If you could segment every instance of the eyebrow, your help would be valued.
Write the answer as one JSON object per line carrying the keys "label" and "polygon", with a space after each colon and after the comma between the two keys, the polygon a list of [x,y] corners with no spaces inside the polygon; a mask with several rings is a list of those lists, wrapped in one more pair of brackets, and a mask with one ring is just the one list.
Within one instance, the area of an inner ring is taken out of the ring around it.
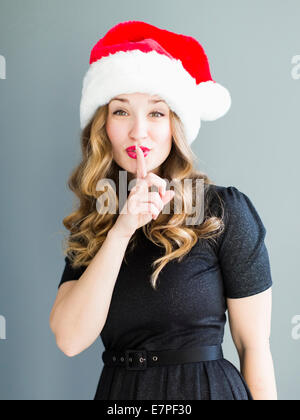
{"label": "eyebrow", "polygon": [[[122,98],[115,98],[111,100],[111,102],[115,100],[117,100],[123,102],[129,103],[130,102],[126,99]],[[160,102],[167,103],[163,100],[159,99],[160,100],[150,100],[147,102],[152,103],[156,103]]]}

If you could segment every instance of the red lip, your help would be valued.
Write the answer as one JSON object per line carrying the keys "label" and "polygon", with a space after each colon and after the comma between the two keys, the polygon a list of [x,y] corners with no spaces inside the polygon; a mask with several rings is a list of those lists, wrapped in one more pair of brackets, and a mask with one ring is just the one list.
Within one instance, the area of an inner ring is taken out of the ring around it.
{"label": "red lip", "polygon": [[[136,147],[134,146],[130,146],[132,147],[128,147],[126,150],[126,151],[131,152],[135,152]],[[146,147],[139,146],[141,147],[139,148],[141,148],[143,152],[150,151],[148,150],[151,150]]]}

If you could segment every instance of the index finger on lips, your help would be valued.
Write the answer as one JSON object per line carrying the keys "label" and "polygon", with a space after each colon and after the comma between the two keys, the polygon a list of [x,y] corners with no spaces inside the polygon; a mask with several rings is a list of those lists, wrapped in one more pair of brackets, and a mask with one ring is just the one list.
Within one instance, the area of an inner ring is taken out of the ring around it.
{"label": "index finger on lips", "polygon": [[138,180],[146,177],[147,173],[145,158],[143,152],[138,145],[137,147],[136,145],[137,167],[136,172],[137,178]]}

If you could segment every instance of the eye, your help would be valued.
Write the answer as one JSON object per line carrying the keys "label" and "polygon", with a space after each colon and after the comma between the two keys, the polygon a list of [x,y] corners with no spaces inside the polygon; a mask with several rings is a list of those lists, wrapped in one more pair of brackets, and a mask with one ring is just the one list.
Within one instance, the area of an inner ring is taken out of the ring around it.
{"label": "eye", "polygon": [[117,113],[122,112],[126,112],[122,110],[118,110],[114,112],[113,115],[121,115]]}
{"label": "eye", "polygon": [[162,117],[165,115],[159,112],[156,111],[151,114],[158,114]]}
{"label": "eye", "polygon": [[[126,113],[126,112],[122,110],[118,110],[114,112],[113,115],[121,115],[118,113],[122,113],[122,112]],[[159,117],[163,117],[165,115],[157,111],[155,111],[150,114],[157,114],[161,116]]]}

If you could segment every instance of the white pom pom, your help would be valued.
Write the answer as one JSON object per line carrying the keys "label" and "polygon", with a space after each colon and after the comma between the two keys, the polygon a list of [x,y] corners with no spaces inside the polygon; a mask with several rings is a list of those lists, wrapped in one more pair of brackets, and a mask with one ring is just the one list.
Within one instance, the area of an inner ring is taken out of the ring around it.
{"label": "white pom pom", "polygon": [[200,116],[201,120],[206,121],[212,121],[217,119],[225,115],[231,106],[231,97],[229,92],[226,88],[216,82],[210,81],[199,83],[197,89],[197,93],[199,101],[201,113]]}

